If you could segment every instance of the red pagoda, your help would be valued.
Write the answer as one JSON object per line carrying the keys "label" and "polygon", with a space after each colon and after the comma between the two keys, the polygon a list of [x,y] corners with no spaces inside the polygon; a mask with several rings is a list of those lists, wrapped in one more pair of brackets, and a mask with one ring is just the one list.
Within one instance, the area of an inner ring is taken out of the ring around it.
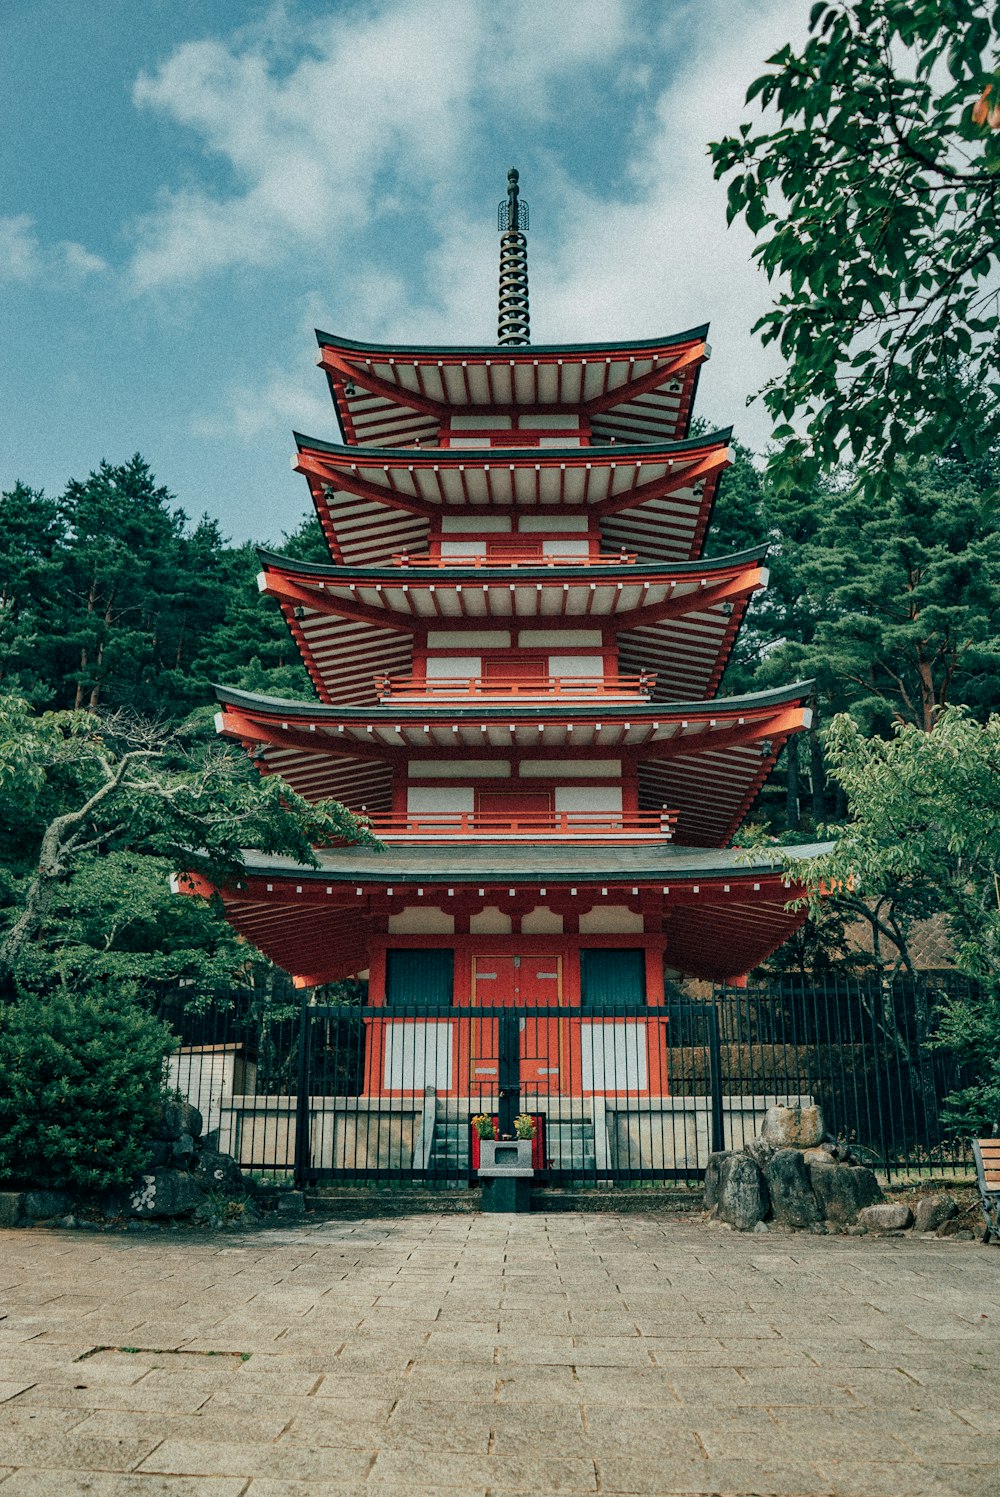
{"label": "red pagoda", "polygon": [[[530,346],[525,258],[526,212],[513,171],[501,210],[501,317],[497,347],[385,347],[318,332],[319,354],[344,438],[339,445],[299,435],[294,468],[305,477],[330,550],[330,564],[301,563],[263,551],[259,588],[277,599],[317,691],[314,705],[220,688],[219,731],[243,743],[264,773],[278,773],[307,798],[333,797],[368,817],[386,850],[346,846],[320,851],[316,870],[250,852],[240,885],[221,891],[230,923],[306,987],[367,975],[370,1009],[362,1091],[373,1098],[420,1094],[428,1087],[475,1110],[502,1108],[502,1029],[481,1011],[510,1006],[530,1013],[515,1060],[517,1104],[543,1112],[538,1096],[622,1094],[651,1098],[670,1092],[662,1026],[587,1014],[613,1004],[633,1013],[664,1009],[666,975],[734,980],[768,956],[800,923],[778,863],[728,850],[788,737],[809,725],[808,682],[738,698],[715,695],[750,598],[766,584],[765,547],[711,559],[703,556],[717,488],[727,465],[729,431],[688,435],[708,327],[643,342]],[[433,1013],[419,1035],[401,1004]],[[565,1012],[553,1026],[538,1011]]]}

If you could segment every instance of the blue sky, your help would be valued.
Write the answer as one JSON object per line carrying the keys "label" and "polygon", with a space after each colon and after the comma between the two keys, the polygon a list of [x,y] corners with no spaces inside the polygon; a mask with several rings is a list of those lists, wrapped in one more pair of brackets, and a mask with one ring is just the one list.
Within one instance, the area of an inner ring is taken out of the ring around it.
{"label": "blue sky", "polygon": [[704,147],[743,119],[742,95],[767,55],[804,28],[807,0],[484,0],[5,0],[0,89],[6,108],[0,147],[0,487],[19,479],[53,493],[100,462],[142,453],[192,516],[207,510],[233,538],[275,539],[305,513],[306,485],[289,471],[292,428],[334,440],[336,423],[314,357],[314,326],[377,341],[492,342],[496,333],[497,209],[508,165],[517,164],[532,212],[529,257],[534,342],[646,337],[711,320],[714,356],[702,385],[700,410],[760,447],[768,437],[764,414],[744,401],[775,368],[748,331],[769,300],[744,229],[725,230],[723,189],[713,182]]}

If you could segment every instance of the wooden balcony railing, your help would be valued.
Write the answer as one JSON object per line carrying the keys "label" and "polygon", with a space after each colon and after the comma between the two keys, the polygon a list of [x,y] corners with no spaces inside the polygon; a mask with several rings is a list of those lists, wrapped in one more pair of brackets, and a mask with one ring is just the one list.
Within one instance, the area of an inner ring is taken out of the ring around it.
{"label": "wooden balcony railing", "polygon": [[469,698],[485,699],[500,698],[540,699],[563,698],[604,700],[626,698],[648,701],[656,679],[655,672],[625,676],[547,676],[536,680],[499,677],[430,677],[421,682],[412,677],[374,676],[379,702],[436,699],[463,700]]}
{"label": "wooden balcony railing", "polygon": [[433,557],[425,553],[394,553],[392,560],[397,567],[471,568],[495,568],[633,565],[637,562],[637,553],[627,551],[623,548],[620,552],[595,555],[563,554],[538,554],[512,544],[511,549],[492,547],[489,555],[452,555]]}
{"label": "wooden balcony railing", "polygon": [[372,828],[378,837],[391,844],[448,841],[508,842],[527,841],[576,841],[598,843],[623,843],[670,840],[677,820],[678,811],[664,809],[660,811],[628,813],[589,811],[514,813],[510,815],[480,814],[473,812],[425,812],[372,818]]}

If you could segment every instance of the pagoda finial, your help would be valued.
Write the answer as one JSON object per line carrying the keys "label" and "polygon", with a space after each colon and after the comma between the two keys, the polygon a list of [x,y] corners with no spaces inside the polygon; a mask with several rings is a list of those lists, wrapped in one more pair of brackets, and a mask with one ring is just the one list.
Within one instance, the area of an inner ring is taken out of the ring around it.
{"label": "pagoda finial", "polygon": [[511,168],[508,172],[507,200],[498,205],[498,229],[501,234],[498,341],[501,346],[527,346],[530,342],[527,261],[527,245],[524,234],[529,224],[528,204],[520,201],[517,169]]}

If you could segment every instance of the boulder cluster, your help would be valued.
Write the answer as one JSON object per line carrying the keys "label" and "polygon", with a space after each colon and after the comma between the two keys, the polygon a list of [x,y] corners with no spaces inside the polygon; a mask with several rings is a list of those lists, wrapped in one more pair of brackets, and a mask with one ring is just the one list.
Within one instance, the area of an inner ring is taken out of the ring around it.
{"label": "boulder cluster", "polygon": [[125,1192],[110,1203],[110,1209],[141,1219],[187,1217],[203,1211],[212,1195],[229,1195],[246,1187],[238,1161],[217,1149],[218,1135],[203,1135],[203,1119],[199,1110],[183,1099],[168,1099],[163,1102],[151,1132],[149,1168]]}
{"label": "boulder cluster", "polygon": [[[785,1229],[821,1231],[839,1230],[852,1233],[904,1231],[914,1225],[914,1215],[908,1205],[886,1202],[874,1172],[856,1161],[849,1148],[827,1135],[819,1106],[776,1106],[768,1109],[760,1135],[740,1150],[710,1154],[705,1179],[705,1205],[710,1217],[741,1231],[766,1230],[769,1223]],[[919,1231],[934,1231],[956,1214],[957,1207],[950,1195],[925,1196],[917,1205]]]}

